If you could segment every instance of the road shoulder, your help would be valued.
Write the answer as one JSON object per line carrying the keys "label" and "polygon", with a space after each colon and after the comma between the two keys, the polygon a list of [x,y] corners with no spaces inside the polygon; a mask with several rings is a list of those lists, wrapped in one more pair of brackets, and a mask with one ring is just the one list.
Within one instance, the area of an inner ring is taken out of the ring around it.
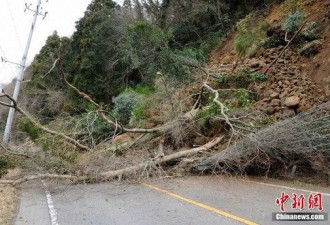
{"label": "road shoulder", "polygon": [[0,225],[3,225],[12,224],[15,215],[17,210],[18,204],[18,194],[17,189],[9,185],[1,185],[0,183]]}

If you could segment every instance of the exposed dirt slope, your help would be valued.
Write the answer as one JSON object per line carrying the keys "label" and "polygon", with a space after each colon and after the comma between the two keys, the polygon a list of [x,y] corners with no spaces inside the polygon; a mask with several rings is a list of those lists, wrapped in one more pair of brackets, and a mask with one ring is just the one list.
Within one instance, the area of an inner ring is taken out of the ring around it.
{"label": "exposed dirt slope", "polygon": [[[316,21],[321,29],[321,36],[319,40],[322,44],[319,53],[311,57],[301,56],[294,47],[289,47],[274,66],[268,71],[268,81],[262,84],[257,87],[258,98],[254,105],[258,109],[263,111],[277,119],[283,119],[322,103],[330,100],[330,1],[312,0],[302,2],[302,4],[299,9],[307,15],[307,21]],[[247,68],[251,71],[263,73],[267,67],[276,57],[280,53],[284,46],[268,49],[260,48],[253,57],[247,58],[241,58],[235,50],[234,44],[235,32],[233,32],[228,37],[210,56],[208,65],[208,69],[231,68],[227,71],[230,75],[230,70],[239,67]],[[283,13],[283,5],[275,5],[264,14],[268,14],[257,18],[256,25],[266,22],[271,25],[275,23],[282,23],[286,15]]]}

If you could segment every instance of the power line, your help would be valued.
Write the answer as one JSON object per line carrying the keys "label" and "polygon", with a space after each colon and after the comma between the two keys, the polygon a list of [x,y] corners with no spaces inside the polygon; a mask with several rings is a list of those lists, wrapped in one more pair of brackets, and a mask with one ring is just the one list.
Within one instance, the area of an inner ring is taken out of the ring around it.
{"label": "power line", "polygon": [[22,41],[19,35],[15,20],[13,15],[11,7],[9,3],[9,0],[7,0],[6,3],[7,3],[7,7],[9,12],[13,27],[14,27],[15,34],[17,39],[19,43],[20,50],[23,51]]}
{"label": "power line", "polygon": [[[4,64],[7,62],[4,62],[3,67],[7,66],[12,74],[14,75],[14,78],[16,76],[12,68],[12,67],[7,64]],[[6,58],[7,58],[5,52],[0,44],[0,50],[2,55]]]}

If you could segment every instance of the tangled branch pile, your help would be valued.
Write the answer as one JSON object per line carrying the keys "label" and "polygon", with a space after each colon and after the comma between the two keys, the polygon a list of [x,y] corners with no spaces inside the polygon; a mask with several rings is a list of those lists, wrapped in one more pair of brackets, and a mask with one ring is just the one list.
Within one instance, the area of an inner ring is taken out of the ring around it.
{"label": "tangled branch pile", "polygon": [[199,171],[208,171],[212,170],[218,173],[226,173],[251,174],[266,175],[270,174],[284,175],[292,166],[296,165],[301,172],[307,173],[320,172],[325,174],[329,171],[330,153],[330,101],[295,117],[285,120],[251,135],[236,143],[224,150],[205,160],[195,167]]}

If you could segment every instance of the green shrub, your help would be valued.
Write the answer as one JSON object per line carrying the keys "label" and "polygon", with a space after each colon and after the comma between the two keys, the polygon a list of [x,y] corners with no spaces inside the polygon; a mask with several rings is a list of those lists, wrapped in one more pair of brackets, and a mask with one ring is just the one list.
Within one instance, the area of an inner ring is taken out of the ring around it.
{"label": "green shrub", "polygon": [[277,47],[281,45],[282,43],[283,45],[283,41],[280,39],[279,35],[275,34],[274,34],[269,38],[268,38],[265,44],[264,45],[264,46],[266,49],[271,48]]}
{"label": "green shrub", "polygon": [[219,75],[217,79],[219,83],[223,83],[223,84],[227,83],[228,79],[229,78],[225,75],[220,75],[220,77]]}
{"label": "green shrub", "polygon": [[[197,113],[196,118],[202,118],[208,120],[206,119],[210,119],[210,118],[219,114],[219,110],[220,110],[218,105],[212,102],[210,106],[210,107],[205,110],[202,110]],[[210,96],[210,101],[212,101],[214,97],[212,96]]]}
{"label": "green shrub", "polygon": [[293,33],[297,31],[299,28],[302,21],[305,16],[305,14],[299,11],[295,11],[297,12],[291,13],[289,14],[286,19],[283,25],[282,24],[282,29],[289,33]]}
{"label": "green shrub", "polygon": [[[86,130],[88,131],[88,135],[91,135],[96,142],[97,143],[98,143],[106,139],[110,135],[113,130],[113,128],[106,123],[93,111],[90,111],[92,112],[81,114],[78,118],[78,128],[81,130]],[[76,123],[77,118],[75,118],[72,122]],[[78,137],[77,138],[81,139],[84,137]],[[88,139],[90,138],[85,138]]]}
{"label": "green shrub", "polygon": [[318,22],[313,21],[312,22],[308,22],[306,25],[306,27],[302,33],[302,34],[304,38],[305,39],[309,41],[310,41],[314,40],[318,38],[320,33],[320,29],[317,23]]}
{"label": "green shrub", "polygon": [[14,167],[15,163],[14,162],[10,157],[6,156],[0,156],[0,178],[7,173],[7,170]]}
{"label": "green shrub", "polygon": [[19,129],[22,131],[27,133],[30,138],[34,141],[35,141],[39,138],[42,133],[42,130],[38,127],[30,120],[27,118],[23,118],[19,120]]}
{"label": "green shrub", "polygon": [[237,52],[241,54],[242,55],[246,55],[248,48],[252,45],[253,41],[253,37],[252,37],[251,33],[239,33],[235,38],[234,42]]}
{"label": "green shrub", "polygon": [[238,107],[246,107],[250,106],[251,102],[250,96],[248,91],[243,90],[239,90],[237,91],[236,91],[232,93],[232,97],[236,98],[238,103]]}
{"label": "green shrub", "polygon": [[45,135],[45,137],[39,139],[40,143],[42,146],[44,151],[52,156],[61,160],[63,164],[72,164],[76,162],[78,155],[78,153],[73,146],[58,138],[47,135]]}
{"label": "green shrub", "polygon": [[197,61],[198,62],[206,62],[207,60],[206,56],[205,56],[203,51],[200,49],[189,47],[187,47],[181,50],[182,51],[177,51],[177,54],[188,58],[189,59],[193,59]]}
{"label": "green shrub", "polygon": [[140,126],[142,122],[143,121],[147,119],[146,110],[147,112],[147,106],[143,103],[138,103],[132,112],[132,115],[131,120],[132,124],[130,122],[130,125],[134,125]]}
{"label": "green shrub", "polygon": [[262,82],[267,80],[267,76],[265,74],[257,72],[253,73],[250,73],[249,75],[252,79],[254,81],[258,82]]}
{"label": "green shrub", "polygon": [[152,94],[154,91],[152,87],[147,86],[143,86],[139,84],[134,88],[134,91],[139,94],[148,95]]}
{"label": "green shrub", "polygon": [[261,73],[257,72],[255,72],[251,73],[249,70],[245,69],[242,69],[238,71],[232,76],[230,83],[231,82],[234,87],[239,88],[247,89],[251,83],[256,82],[262,82],[267,80],[267,76]]}
{"label": "green shrub", "polygon": [[115,98],[114,97],[113,103],[114,101],[114,108],[113,112],[115,117],[122,123],[127,125],[131,117],[133,111],[137,104],[137,97],[136,93],[129,91],[130,92],[126,92],[122,93]]}
{"label": "green shrub", "polygon": [[245,56],[248,54],[250,49],[254,46],[261,46],[266,42],[267,38],[267,30],[269,25],[266,23],[264,23],[256,27],[254,27],[250,24],[252,19],[252,15],[250,14],[245,18],[238,23],[237,25],[237,29],[238,33],[235,38],[234,41],[235,46],[236,50],[240,55]]}
{"label": "green shrub", "polygon": [[200,48],[203,53],[203,54],[206,58],[211,52],[213,50],[217,47],[219,46],[222,41],[225,34],[222,30],[221,31],[215,32],[208,34],[206,38],[201,44],[199,48]]}

